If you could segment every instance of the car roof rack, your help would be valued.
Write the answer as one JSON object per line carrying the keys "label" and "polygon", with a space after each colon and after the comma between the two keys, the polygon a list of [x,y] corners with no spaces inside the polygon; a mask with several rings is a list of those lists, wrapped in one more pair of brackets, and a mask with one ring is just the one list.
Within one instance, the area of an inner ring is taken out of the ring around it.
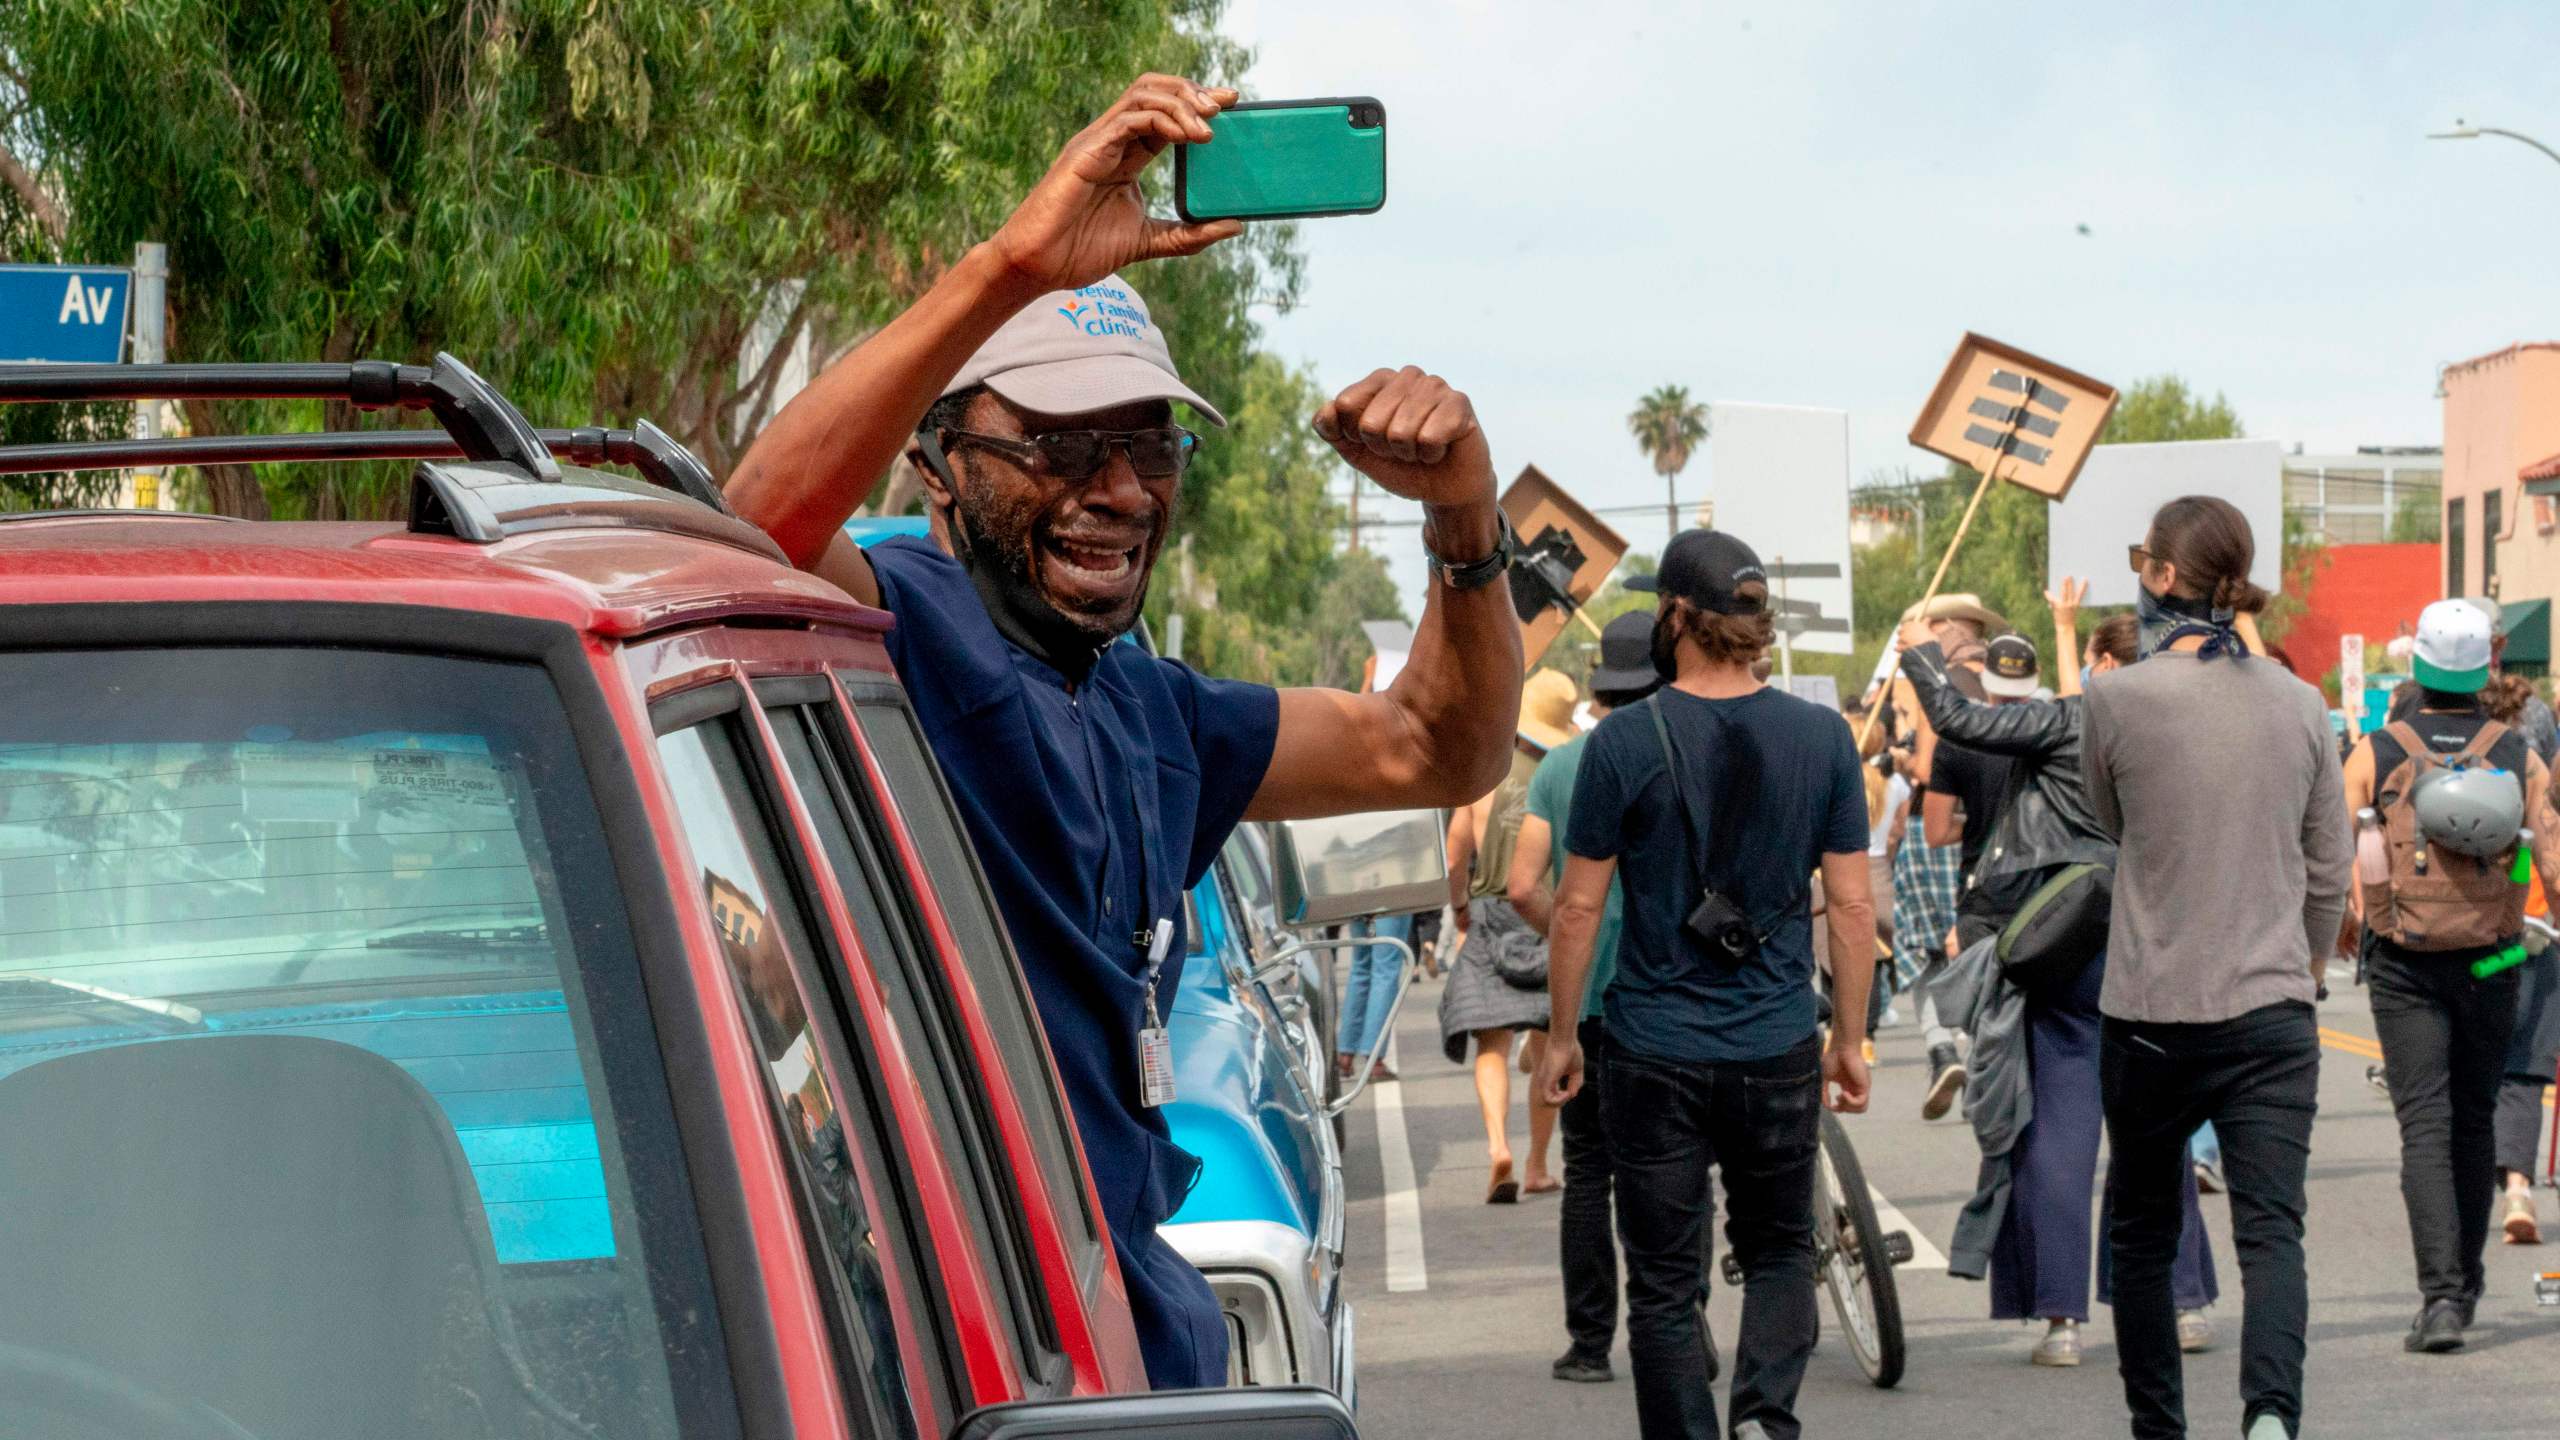
{"label": "car roof rack", "polygon": [[367,410],[392,408],[430,411],[469,460],[517,464],[539,480],[558,479],[558,464],[524,416],[492,386],[451,354],[439,352],[427,367],[374,360],[345,363],[95,365],[85,364],[0,365],[0,403],[77,402],[170,399],[340,399]]}
{"label": "car roof rack", "polygon": [[[102,440],[0,447],[0,475],[199,464],[472,459],[458,439],[443,431],[391,430]],[[592,427],[532,431],[550,454],[582,465],[611,464],[631,466],[654,483],[725,513],[731,513],[707,465],[665,431],[644,418],[628,429]]]}
{"label": "car roof rack", "polygon": [[[488,544],[513,533],[589,521],[697,533],[772,556],[781,554],[766,535],[734,516],[709,468],[680,442],[645,419],[628,428],[535,429],[503,395],[451,354],[439,352],[430,366],[368,361],[340,364],[0,365],[0,404],[168,399],[342,398],[360,409],[428,410],[443,429],[117,439],[0,447],[0,474],[198,464],[402,460],[479,462],[460,466],[422,464],[413,475],[409,529]],[[607,477],[576,483],[551,494],[540,488],[566,482],[557,456],[584,465],[621,464],[639,471],[652,487],[632,491]],[[679,520],[674,506],[654,513],[634,504],[657,490],[685,496],[712,514]]]}

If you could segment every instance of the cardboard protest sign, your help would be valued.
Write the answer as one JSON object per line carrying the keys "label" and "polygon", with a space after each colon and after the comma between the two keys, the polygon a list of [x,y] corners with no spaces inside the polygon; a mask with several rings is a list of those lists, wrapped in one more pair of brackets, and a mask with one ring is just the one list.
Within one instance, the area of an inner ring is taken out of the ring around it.
{"label": "cardboard protest sign", "polygon": [[1500,504],[1518,536],[1518,547],[1508,576],[1525,654],[1533,662],[1601,586],[1627,551],[1625,540],[1533,465],[1526,467],[1502,495]]}
{"label": "cardboard protest sign", "polygon": [[1908,436],[1911,443],[2056,501],[2065,499],[2118,397],[2113,386],[1969,331],[1960,343]]}

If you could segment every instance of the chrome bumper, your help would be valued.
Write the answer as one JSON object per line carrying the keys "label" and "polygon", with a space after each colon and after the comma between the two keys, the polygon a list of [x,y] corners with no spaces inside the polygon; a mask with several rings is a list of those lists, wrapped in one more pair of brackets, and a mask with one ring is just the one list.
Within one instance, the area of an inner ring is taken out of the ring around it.
{"label": "chrome bumper", "polygon": [[1263,1221],[1223,1221],[1165,1226],[1160,1233],[1203,1274],[1220,1303],[1230,1338],[1229,1383],[1240,1385],[1314,1385],[1352,1401],[1355,1376],[1350,1308],[1339,1299],[1339,1285],[1325,1284],[1326,1295],[1316,1294],[1317,1273],[1311,1239],[1291,1226]]}

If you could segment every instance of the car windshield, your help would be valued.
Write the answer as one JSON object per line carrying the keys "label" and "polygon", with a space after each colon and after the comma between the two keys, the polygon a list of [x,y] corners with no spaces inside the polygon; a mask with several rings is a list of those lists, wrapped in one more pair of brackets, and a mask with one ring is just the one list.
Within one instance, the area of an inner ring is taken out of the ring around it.
{"label": "car windshield", "polygon": [[665,1095],[613,869],[556,690],[537,666],[350,651],[232,650],[0,655],[0,936],[0,1205],[12,1234],[0,1257],[0,1394],[38,1393],[98,1424],[146,1396],[213,1409],[258,1440],[303,1436],[672,1435],[678,1430],[670,1354],[696,1342],[691,1309],[642,1214],[668,1216]]}

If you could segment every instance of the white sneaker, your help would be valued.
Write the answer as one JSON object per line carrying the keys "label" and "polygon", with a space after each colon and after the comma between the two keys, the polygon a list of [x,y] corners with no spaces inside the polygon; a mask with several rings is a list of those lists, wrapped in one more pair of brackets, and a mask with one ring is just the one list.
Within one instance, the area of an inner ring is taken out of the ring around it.
{"label": "white sneaker", "polygon": [[2180,1311],[2177,1316],[2176,1329],[2180,1350],[2184,1353],[2199,1353],[2210,1349],[2214,1339],[2214,1328],[2201,1309]]}
{"label": "white sneaker", "polygon": [[2249,1425],[2243,1440],[2299,1440],[2296,1436],[2289,1435],[2280,1418],[2271,1413],[2262,1413]]}
{"label": "white sneaker", "polygon": [[2053,1320],[2049,1325],[2047,1332],[2031,1353],[2031,1364],[2041,1367],[2067,1368],[2082,1364],[2082,1350],[2077,1322],[2066,1320]]}

